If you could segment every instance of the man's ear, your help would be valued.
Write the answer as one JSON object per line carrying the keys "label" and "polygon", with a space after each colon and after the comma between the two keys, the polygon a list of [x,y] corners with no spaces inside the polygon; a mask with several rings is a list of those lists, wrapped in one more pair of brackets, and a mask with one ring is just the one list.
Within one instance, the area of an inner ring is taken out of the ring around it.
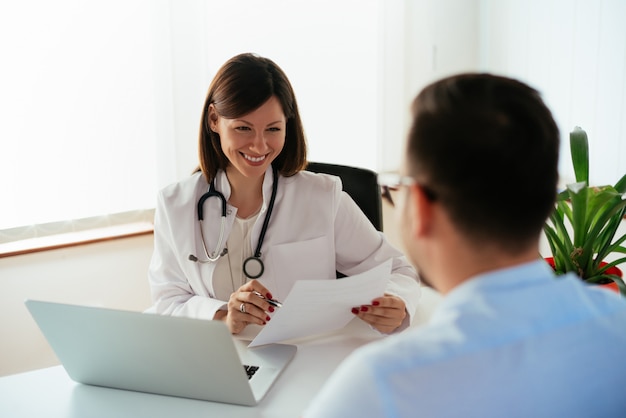
{"label": "man's ear", "polygon": [[210,104],[209,107],[208,112],[209,126],[212,131],[217,133],[219,134],[217,121],[218,123],[219,116],[213,104]]}
{"label": "man's ear", "polygon": [[412,233],[413,237],[422,237],[430,233],[433,219],[433,203],[431,199],[429,199],[424,190],[418,183],[409,186],[408,196],[409,202],[409,213],[411,217]]}

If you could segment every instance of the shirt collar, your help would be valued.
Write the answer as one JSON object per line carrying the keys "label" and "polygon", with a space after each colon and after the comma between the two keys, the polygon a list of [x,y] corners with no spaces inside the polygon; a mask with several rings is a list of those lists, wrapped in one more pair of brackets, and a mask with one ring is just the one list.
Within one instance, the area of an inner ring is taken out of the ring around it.
{"label": "shirt collar", "polygon": [[492,293],[505,294],[513,294],[519,289],[535,286],[555,277],[553,269],[542,259],[477,275],[467,280],[450,291],[443,299],[433,314],[432,322],[443,320],[451,313],[459,311],[464,305],[471,304],[478,298]]}

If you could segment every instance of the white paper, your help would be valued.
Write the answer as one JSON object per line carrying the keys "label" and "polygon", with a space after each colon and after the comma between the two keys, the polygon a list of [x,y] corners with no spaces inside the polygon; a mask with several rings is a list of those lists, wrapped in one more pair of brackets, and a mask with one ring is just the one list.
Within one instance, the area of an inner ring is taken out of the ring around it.
{"label": "white paper", "polygon": [[391,260],[388,261],[364,273],[336,280],[305,280],[297,281],[281,306],[248,346],[250,347],[272,343],[288,339],[312,335],[332,331],[343,327],[355,317],[350,308],[371,303],[372,299],[383,296],[391,271]]}

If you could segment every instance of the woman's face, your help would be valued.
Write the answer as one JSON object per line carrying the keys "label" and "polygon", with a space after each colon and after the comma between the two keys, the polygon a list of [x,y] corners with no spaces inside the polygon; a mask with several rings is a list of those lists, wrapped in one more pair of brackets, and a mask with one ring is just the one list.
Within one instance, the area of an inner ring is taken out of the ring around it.
{"label": "woman's face", "polygon": [[250,113],[235,119],[229,119],[219,116],[211,104],[209,111],[209,116],[211,129],[220,135],[222,150],[230,162],[228,170],[235,169],[244,177],[255,178],[262,176],[270,164],[281,152],[285,143],[286,127],[286,118],[279,100],[274,95],[258,108]]}

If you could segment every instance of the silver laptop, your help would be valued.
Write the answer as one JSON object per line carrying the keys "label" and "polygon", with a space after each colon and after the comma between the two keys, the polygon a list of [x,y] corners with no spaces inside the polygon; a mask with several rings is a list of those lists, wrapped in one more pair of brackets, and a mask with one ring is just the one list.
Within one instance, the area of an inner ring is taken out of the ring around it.
{"label": "silver laptop", "polygon": [[275,344],[249,349],[246,342],[234,339],[223,322],[166,316],[136,312],[27,300],[25,304],[70,377],[79,383],[129,390],[243,405],[256,405],[265,395],[295,354],[297,347],[283,344]]}

